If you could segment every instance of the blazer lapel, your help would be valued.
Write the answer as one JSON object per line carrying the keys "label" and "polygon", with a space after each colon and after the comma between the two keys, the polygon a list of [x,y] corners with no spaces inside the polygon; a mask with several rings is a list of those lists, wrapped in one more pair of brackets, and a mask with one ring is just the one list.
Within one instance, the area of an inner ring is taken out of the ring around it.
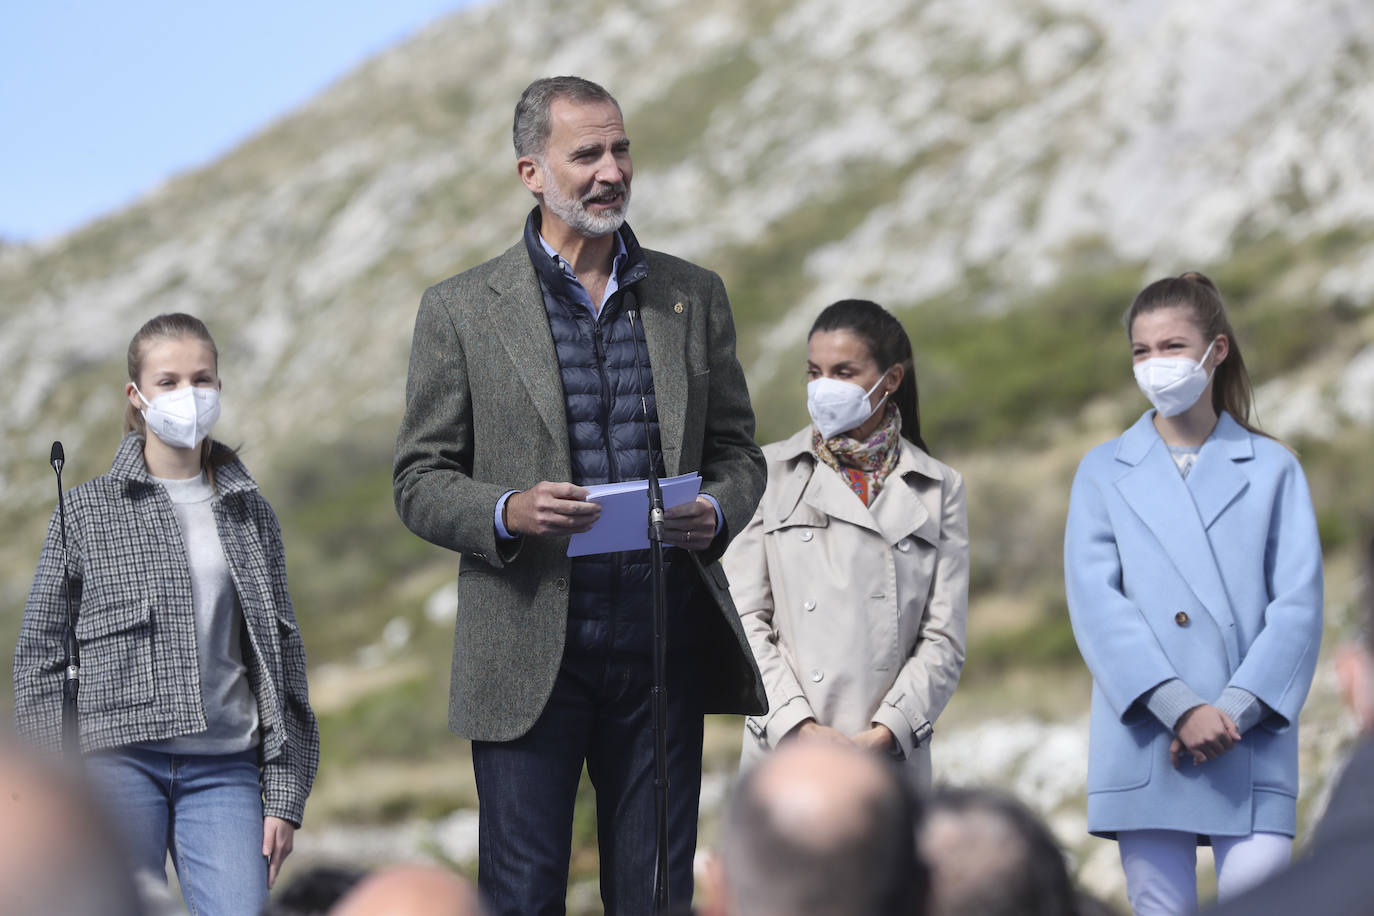
{"label": "blazer lapel", "polygon": [[512,363],[512,376],[522,381],[554,441],[568,441],[566,407],[558,361],[538,280],[523,243],[518,243],[501,256],[487,283],[495,294],[486,304],[482,314],[492,335],[500,340]]}
{"label": "blazer lapel", "polygon": [[652,374],[660,439],[666,475],[673,476],[679,474],[683,435],[688,407],[688,373],[686,340],[689,317],[698,304],[651,273],[647,278],[634,284]]}
{"label": "blazer lapel", "polygon": [[1232,670],[1239,665],[1240,656],[1233,609],[1211,546],[1202,517],[1190,491],[1153,426],[1153,412],[1149,411],[1122,437],[1115,457],[1129,467],[1114,483],[1128,505],[1149,529],[1204,608],[1216,623],[1225,643]]}

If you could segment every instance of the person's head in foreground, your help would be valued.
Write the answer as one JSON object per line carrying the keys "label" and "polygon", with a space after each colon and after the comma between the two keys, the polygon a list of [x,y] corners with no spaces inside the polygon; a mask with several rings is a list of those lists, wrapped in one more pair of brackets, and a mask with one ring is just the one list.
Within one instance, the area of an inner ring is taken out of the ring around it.
{"label": "person's head in foreground", "polygon": [[943,788],[929,800],[920,843],[920,853],[931,869],[934,916],[1071,916],[1076,912],[1074,892],[1061,850],[1047,827],[1025,806],[1007,794],[985,789]]}
{"label": "person's head in foreground", "polygon": [[708,873],[710,904],[704,911],[709,916],[916,916],[926,913],[927,876],[916,855],[914,838],[919,809],[914,796],[888,761],[857,749],[819,742],[787,742],[741,778],[728,811],[719,848]]}
{"label": "person's head in foreground", "polygon": [[1374,735],[1374,540],[1367,545],[1364,570],[1363,613],[1361,619],[1361,632],[1358,640],[1346,643],[1336,652],[1335,665],[1343,697],[1347,706],[1355,716],[1363,735]]}
{"label": "person's head in foreground", "polygon": [[35,757],[0,732],[0,825],[0,913],[12,916],[139,916],[144,912],[129,868],[95,801],[75,771],[62,764]]}

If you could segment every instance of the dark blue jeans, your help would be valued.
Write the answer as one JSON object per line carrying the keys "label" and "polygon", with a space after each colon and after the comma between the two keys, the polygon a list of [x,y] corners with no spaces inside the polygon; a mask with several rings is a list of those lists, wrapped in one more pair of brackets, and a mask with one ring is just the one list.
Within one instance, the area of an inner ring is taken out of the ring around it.
{"label": "dark blue jeans", "polygon": [[[568,651],[547,705],[530,732],[511,742],[473,742],[472,751],[479,802],[479,886],[496,916],[542,916],[565,913],[574,805],[584,760],[596,794],[601,896],[607,916],[644,916],[651,913],[655,855],[651,663],[648,656]],[[691,903],[700,788],[703,717],[690,659],[673,656],[668,667],[669,885],[674,906]]]}

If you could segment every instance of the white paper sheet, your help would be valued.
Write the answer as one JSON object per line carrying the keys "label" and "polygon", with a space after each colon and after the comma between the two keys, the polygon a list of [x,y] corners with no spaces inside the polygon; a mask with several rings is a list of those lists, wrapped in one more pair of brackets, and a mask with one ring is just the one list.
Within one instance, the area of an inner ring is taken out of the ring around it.
{"label": "white paper sheet", "polygon": [[[588,487],[588,500],[602,505],[602,512],[593,528],[570,538],[567,555],[571,557],[648,548],[648,484],[646,480],[635,480]],[[699,473],[693,472],[673,478],[660,479],[665,509],[691,502],[699,495],[701,479]]]}

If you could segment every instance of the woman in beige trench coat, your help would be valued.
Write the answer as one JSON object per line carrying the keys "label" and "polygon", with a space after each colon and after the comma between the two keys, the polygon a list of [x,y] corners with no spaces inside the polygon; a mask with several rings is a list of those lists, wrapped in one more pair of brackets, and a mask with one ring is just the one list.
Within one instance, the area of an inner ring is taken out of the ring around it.
{"label": "woman in beige trench coat", "polygon": [[808,336],[808,408],[814,422],[788,439],[766,446],[768,486],[753,519],[732,543],[723,560],[731,591],[762,672],[769,702],[767,714],[747,717],[741,766],[747,767],[780,741],[795,736],[849,743],[901,758],[918,788],[931,782],[929,743],[934,724],[956,687],[964,659],[968,580],[968,532],[962,477],[927,453],[920,434],[917,392],[909,339],[897,319],[873,302],[844,299],[821,313]]}

